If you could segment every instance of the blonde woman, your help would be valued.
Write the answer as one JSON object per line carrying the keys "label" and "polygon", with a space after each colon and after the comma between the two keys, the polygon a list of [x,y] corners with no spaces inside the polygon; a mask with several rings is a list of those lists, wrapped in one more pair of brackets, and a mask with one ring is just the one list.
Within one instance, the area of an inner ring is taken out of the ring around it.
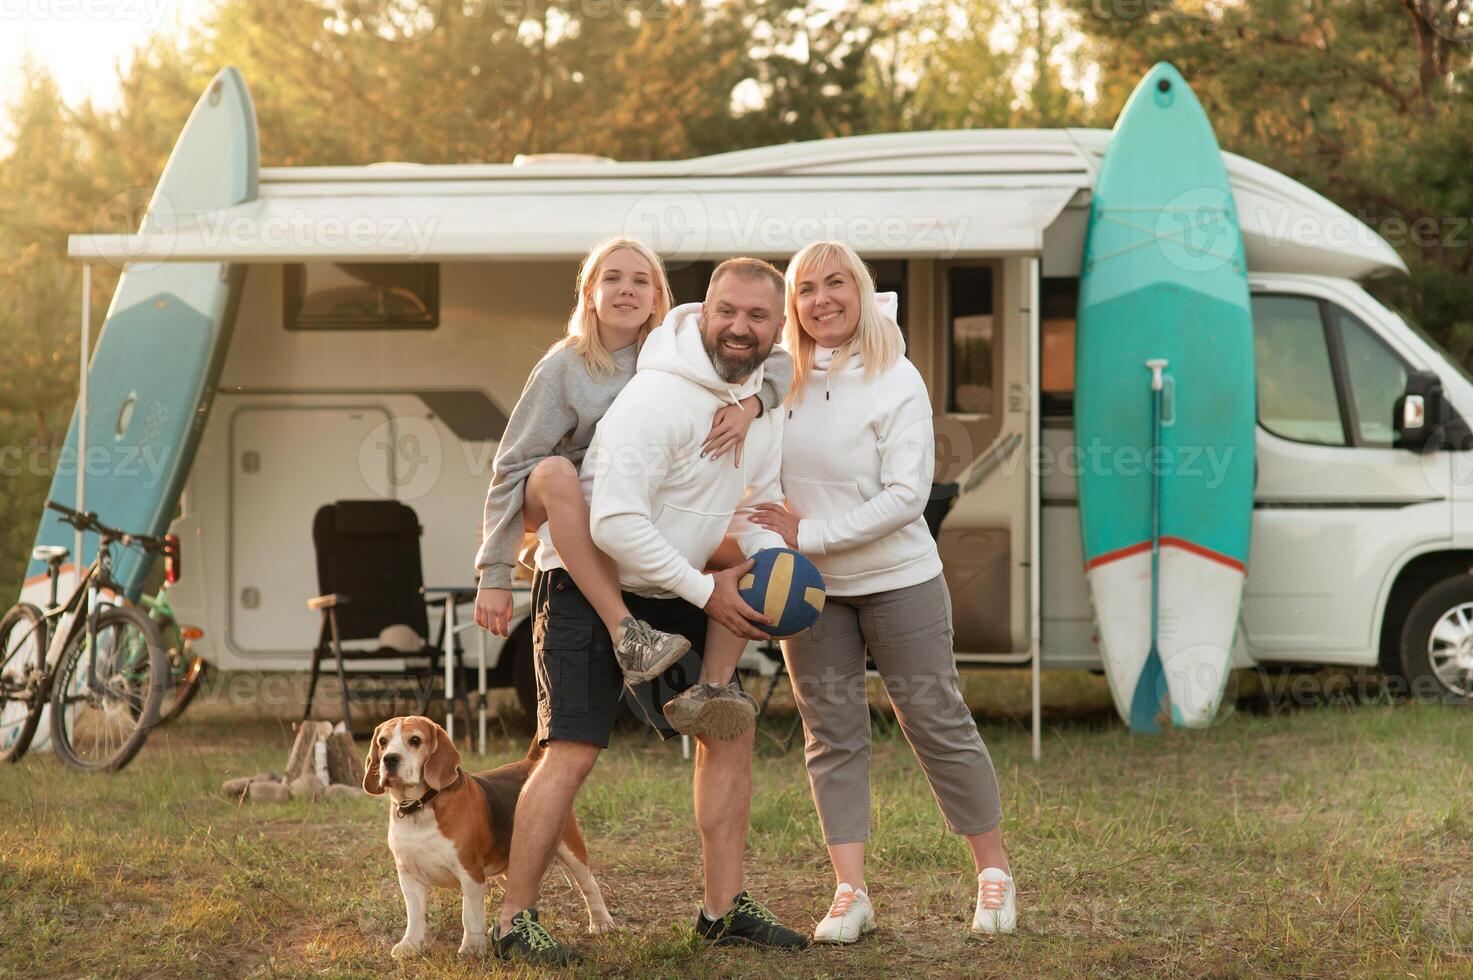
{"label": "blonde woman", "polygon": [[815,929],[815,941],[850,944],[876,925],[863,864],[869,829],[869,716],[864,680],[867,651],[880,671],[900,725],[930,784],[950,831],[966,836],[979,885],[973,932],[1012,932],[1016,916],[1015,891],[1002,841],[999,792],[991,760],[962,696],[954,659],[951,609],[939,554],[923,518],[935,464],[930,402],[923,380],[905,356],[894,294],[876,295],[871,277],[856,252],[842,243],[814,243],[793,256],[787,270],[785,343],[795,362],[783,443],[782,486],[788,508],[766,504],[755,519],[814,560],[824,576],[829,598],[813,629],[782,642],[805,732],[807,770],[837,885],[831,908]]}
{"label": "blonde woman", "polygon": [[[662,262],[646,245],[630,238],[613,238],[596,245],[583,260],[566,336],[536,364],[506,426],[494,463],[483,515],[483,538],[475,562],[480,577],[475,622],[498,635],[507,636],[512,609],[511,576],[524,532],[546,527],[557,558],[607,627],[621,672],[631,685],[652,679],[677,662],[690,647],[687,637],[661,632],[632,617],[620,591],[616,563],[593,544],[589,528],[589,512],[578,469],[600,419],[634,373],[640,346],[671,310],[672,298]],[[703,449],[712,466],[728,451],[739,452],[751,420],[766,408],[775,408],[787,392],[786,359],[781,359],[758,395],[718,411]],[[730,698],[710,709],[712,716],[694,719],[688,734],[702,734],[706,725],[717,725],[728,738],[751,726],[756,712],[749,699]],[[732,637],[718,647],[737,655],[744,644]]]}

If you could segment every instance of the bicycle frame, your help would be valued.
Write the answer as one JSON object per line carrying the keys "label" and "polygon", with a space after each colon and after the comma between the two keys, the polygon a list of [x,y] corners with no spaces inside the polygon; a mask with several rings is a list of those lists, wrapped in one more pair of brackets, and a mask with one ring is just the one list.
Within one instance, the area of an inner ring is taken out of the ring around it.
{"label": "bicycle frame", "polygon": [[165,636],[166,641],[171,639],[179,643],[181,655],[186,651],[184,649],[187,645],[187,639],[184,635],[185,628],[178,623],[168,597],[169,586],[166,582],[155,595],[142,594],[138,602],[162,628],[164,623],[159,620],[165,620],[175,635],[171,637]]}
{"label": "bicycle frame", "polygon": [[63,651],[80,628],[88,629],[88,671],[87,682],[89,693],[101,693],[96,677],[96,645],[97,623],[100,601],[99,572],[110,547],[104,542],[100,548],[98,557],[87,569],[73,594],[64,607],[58,607],[58,625],[66,620],[67,613],[72,612],[71,619],[66,628],[59,628],[48,645],[47,658],[48,666],[57,663]]}
{"label": "bicycle frame", "polygon": [[110,574],[112,541],[105,538],[100,543],[98,555],[83,573],[67,602],[61,606],[55,603],[59,574],[52,572],[52,605],[43,612],[42,623],[54,621],[57,626],[48,643],[45,660],[48,671],[58,663],[63,652],[82,628],[87,630],[87,692],[96,695],[103,694],[104,686],[97,677],[97,627],[102,606],[114,604],[101,594],[104,587],[116,594],[120,591]]}

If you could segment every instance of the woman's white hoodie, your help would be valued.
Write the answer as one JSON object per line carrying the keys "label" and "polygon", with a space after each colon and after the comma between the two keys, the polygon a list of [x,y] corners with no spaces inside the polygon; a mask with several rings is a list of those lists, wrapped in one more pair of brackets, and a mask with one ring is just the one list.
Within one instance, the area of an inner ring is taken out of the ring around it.
{"label": "woman's white hoodie", "polygon": [[[797,548],[816,562],[830,595],[866,595],[920,584],[942,573],[942,562],[923,517],[934,474],[933,422],[929,395],[919,372],[903,354],[891,367],[867,378],[858,352],[851,354],[837,372],[830,370],[834,350],[818,347],[800,393],[794,392],[782,438],[782,488],[791,510],[800,517]],[[897,302],[894,292],[877,296],[883,316],[895,319]]]}

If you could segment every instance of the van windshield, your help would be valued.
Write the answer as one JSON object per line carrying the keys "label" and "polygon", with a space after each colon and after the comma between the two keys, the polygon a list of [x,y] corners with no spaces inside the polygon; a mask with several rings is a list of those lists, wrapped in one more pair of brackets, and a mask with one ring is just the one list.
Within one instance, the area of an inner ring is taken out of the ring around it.
{"label": "van windshield", "polygon": [[1407,313],[1395,304],[1382,300],[1383,304],[1389,309],[1415,334],[1442,356],[1443,360],[1454,368],[1464,380],[1473,386],[1473,375],[1465,365],[1439,342]]}

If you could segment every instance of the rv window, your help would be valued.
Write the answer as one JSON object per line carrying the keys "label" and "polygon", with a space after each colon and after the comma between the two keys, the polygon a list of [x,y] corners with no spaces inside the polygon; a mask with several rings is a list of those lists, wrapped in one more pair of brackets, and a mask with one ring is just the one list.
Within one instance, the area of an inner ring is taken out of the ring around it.
{"label": "rv window", "polygon": [[433,329],[439,324],[439,266],[434,264],[344,263],[287,264],[284,268],[284,324],[288,330],[342,330]]}
{"label": "rv window", "polygon": [[953,266],[946,269],[945,299],[950,338],[950,377],[949,410],[958,414],[994,415],[994,348],[996,340],[994,332],[992,268],[988,266]]}
{"label": "rv window", "polygon": [[1391,447],[1394,440],[1393,420],[1395,403],[1405,391],[1408,370],[1401,360],[1368,327],[1346,311],[1338,307],[1332,307],[1332,316],[1339,330],[1359,445]]}
{"label": "rv window", "polygon": [[1040,372],[1042,412],[1047,417],[1072,417],[1075,364],[1075,336],[1078,294],[1078,279],[1070,277],[1044,277],[1040,284],[1040,331],[1041,335]]}
{"label": "rv window", "polygon": [[709,261],[693,261],[682,265],[673,260],[667,264],[667,274],[675,305],[704,301],[711,274],[716,263]]}
{"label": "rv window", "polygon": [[1307,297],[1259,295],[1252,299],[1256,356],[1259,422],[1270,432],[1295,441],[1328,445],[1347,445],[1347,441],[1332,368],[1325,324],[1318,301]]}
{"label": "rv window", "polygon": [[897,294],[899,326],[909,350],[909,326],[906,307],[907,294],[906,287],[906,261],[902,259],[865,259],[874,274],[876,291],[880,293],[893,292]]}

